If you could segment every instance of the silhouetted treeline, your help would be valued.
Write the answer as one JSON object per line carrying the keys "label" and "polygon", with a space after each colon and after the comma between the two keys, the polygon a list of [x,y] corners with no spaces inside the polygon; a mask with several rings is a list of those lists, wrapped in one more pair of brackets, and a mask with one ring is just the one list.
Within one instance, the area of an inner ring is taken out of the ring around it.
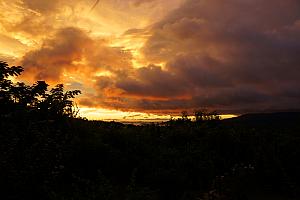
{"label": "silhouetted treeline", "polygon": [[39,82],[31,86],[21,83],[14,84],[9,80],[9,76],[18,75],[22,72],[22,67],[10,67],[1,61],[0,70],[0,177],[1,199],[96,199],[119,200],[159,200],[170,199],[174,200],[213,199],[246,199],[253,195],[274,195],[283,199],[294,198],[299,198],[300,173],[299,169],[300,159],[300,113],[285,113],[265,115],[248,115],[228,120],[219,120],[216,114],[207,120],[205,113],[198,112],[198,120],[192,121],[184,117],[179,120],[173,120],[161,126],[153,124],[137,126],[111,122],[89,121],[75,118],[77,112],[71,99],[80,91],[64,92],[62,84],[48,91],[46,82]]}

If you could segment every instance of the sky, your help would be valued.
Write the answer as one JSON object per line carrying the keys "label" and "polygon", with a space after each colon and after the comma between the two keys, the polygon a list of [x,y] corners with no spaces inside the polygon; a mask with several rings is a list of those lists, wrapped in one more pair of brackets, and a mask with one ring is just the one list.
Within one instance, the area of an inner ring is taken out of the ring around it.
{"label": "sky", "polygon": [[191,112],[196,109],[215,110],[223,114],[240,114],[254,112],[299,111],[300,105],[300,0],[132,0],[0,0],[0,60],[6,61],[11,65],[22,65],[25,70],[19,79],[28,83],[33,83],[38,80],[44,80],[53,85],[63,82],[68,90],[79,89],[83,92],[76,100],[82,116],[94,119],[166,119],[173,115],[177,115],[184,110]]}

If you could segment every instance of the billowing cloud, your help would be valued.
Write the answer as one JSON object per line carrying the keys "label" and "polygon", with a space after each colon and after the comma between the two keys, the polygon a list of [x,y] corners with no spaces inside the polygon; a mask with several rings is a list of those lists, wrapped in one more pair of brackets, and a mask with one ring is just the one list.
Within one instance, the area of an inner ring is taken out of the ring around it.
{"label": "billowing cloud", "polygon": [[157,64],[166,63],[165,67],[160,67],[152,65],[135,70],[130,76],[117,79],[107,86],[111,90],[116,90],[123,99],[119,101],[114,97],[116,107],[135,108],[141,110],[154,110],[191,109],[199,107],[205,107],[218,110],[222,112],[232,112],[237,113],[254,111],[300,109],[300,100],[299,96],[300,82],[299,76],[300,72],[300,2],[296,0],[283,1],[279,0],[272,1],[258,0],[245,1],[231,0],[225,2],[221,0],[187,0],[182,6],[151,27],[150,32],[152,36],[148,39],[142,50],[145,57],[149,63]]}
{"label": "billowing cloud", "polygon": [[85,78],[91,78],[96,77],[98,73],[105,71],[119,72],[125,67],[127,71],[130,67],[130,54],[117,47],[110,47],[105,40],[92,38],[84,31],[80,29],[72,27],[68,27],[60,30],[53,36],[45,40],[40,48],[30,51],[23,56],[22,64],[25,68],[24,77],[30,80],[45,80],[53,82],[62,81],[63,76],[67,76],[69,74],[76,74],[80,77]]}
{"label": "billowing cloud", "polygon": [[300,110],[300,105],[300,56],[300,2],[296,0],[230,0],[226,1],[220,0],[123,0],[102,1],[91,13],[90,9],[96,1],[70,0],[39,1],[35,0],[12,0],[10,5],[7,1],[0,2],[0,40],[11,53],[0,51],[2,58],[18,54],[25,69],[24,78],[31,80],[44,79],[51,82],[64,82],[74,87],[80,86],[84,94],[80,100],[80,105],[122,110],[161,113],[171,113],[203,107],[227,113],[238,113],[269,110]]}
{"label": "billowing cloud", "polygon": [[52,38],[45,41],[40,49],[34,50],[29,52],[25,54],[22,61],[22,65],[24,66],[26,71],[24,75],[28,77],[39,80],[52,80],[59,81],[64,69],[73,69],[77,67],[73,63],[81,60],[84,53],[87,47],[91,44],[91,40],[81,31],[77,29],[73,28],[67,28],[60,31]]}

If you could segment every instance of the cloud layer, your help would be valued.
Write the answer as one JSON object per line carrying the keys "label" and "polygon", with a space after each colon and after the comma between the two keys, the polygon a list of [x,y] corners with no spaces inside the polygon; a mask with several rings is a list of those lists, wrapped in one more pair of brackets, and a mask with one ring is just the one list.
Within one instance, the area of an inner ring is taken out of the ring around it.
{"label": "cloud layer", "polygon": [[300,81],[299,77],[300,71],[300,4],[298,0],[279,1],[252,0],[247,1],[231,0],[225,2],[220,0],[188,0],[182,6],[154,25],[150,31],[152,35],[148,40],[142,50],[145,57],[151,63],[166,63],[165,67],[151,65],[136,70],[133,76],[116,80],[112,88],[120,89],[124,98],[129,102],[128,108],[132,107],[143,110],[168,110],[176,108],[189,109],[200,107],[205,107],[225,112],[238,113],[255,111],[300,109]]}
{"label": "cloud layer", "polygon": [[[51,82],[62,82],[81,86],[84,94],[80,101],[80,105],[130,111],[161,113],[172,113],[199,108],[206,108],[226,113],[236,113],[300,109],[300,38],[300,2],[296,0],[227,0],[176,0],[176,6],[180,7],[166,14],[156,14],[163,17],[158,20],[153,13],[166,10],[173,1],[152,0],[146,1],[103,1],[103,5],[95,7],[93,18],[82,18],[76,13],[81,7],[89,9],[93,2],[85,7],[83,1],[79,0],[72,4],[67,0],[48,1],[42,4],[35,0],[23,0],[22,6],[31,11],[22,16],[17,23],[3,22],[3,28],[17,32],[25,32],[38,40],[37,45],[23,55],[21,62],[25,69],[24,79],[29,80],[45,79]],[[141,25],[150,19],[145,16],[157,19],[153,24]],[[125,7],[135,12],[131,14],[125,11]],[[149,12],[143,16],[142,9]],[[116,30],[120,31],[118,36],[114,35]],[[111,10],[115,6],[115,13]],[[102,17],[101,12],[107,14]],[[141,23],[136,23],[139,18]],[[141,40],[144,44],[138,44]]]}

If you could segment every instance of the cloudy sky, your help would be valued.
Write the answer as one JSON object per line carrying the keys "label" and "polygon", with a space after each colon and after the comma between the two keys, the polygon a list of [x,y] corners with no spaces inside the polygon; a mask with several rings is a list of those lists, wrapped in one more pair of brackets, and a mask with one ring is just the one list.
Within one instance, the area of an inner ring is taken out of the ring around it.
{"label": "cloudy sky", "polygon": [[77,100],[83,115],[92,118],[156,118],[179,113],[183,110],[192,111],[199,108],[219,111],[224,114],[239,114],[251,112],[294,110],[300,110],[300,0],[139,0],[0,0],[0,60],[6,61],[11,65],[21,65],[26,69],[20,79],[29,83],[39,80],[45,80],[50,84],[64,83],[68,89],[80,89],[83,93]]}

